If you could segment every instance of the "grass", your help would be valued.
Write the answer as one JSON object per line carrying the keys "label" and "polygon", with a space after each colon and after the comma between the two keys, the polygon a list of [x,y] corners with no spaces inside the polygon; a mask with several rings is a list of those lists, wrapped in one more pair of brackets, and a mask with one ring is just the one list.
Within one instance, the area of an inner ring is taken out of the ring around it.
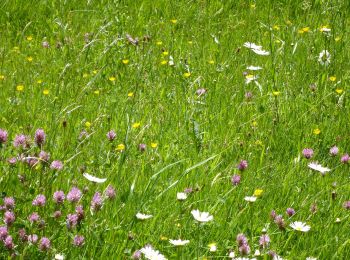
{"label": "grass", "polygon": [[[134,1],[43,1],[5,0],[0,3],[0,127],[8,132],[8,140],[0,150],[0,178],[2,197],[14,197],[16,221],[7,228],[16,246],[9,251],[1,242],[1,259],[14,254],[21,259],[52,259],[55,254],[62,254],[68,259],[129,259],[134,252],[149,243],[169,259],[225,258],[231,249],[239,256],[236,236],[241,232],[247,236],[253,257],[255,250],[260,249],[263,259],[267,259],[270,250],[287,259],[304,259],[311,256],[321,259],[346,259],[350,257],[348,230],[349,212],[342,206],[349,198],[349,165],[340,162],[340,156],[349,151],[349,55],[347,43],[349,39],[349,2],[340,0],[326,1]],[[85,192],[79,204],[84,206],[85,218],[76,228],[66,229],[66,215],[75,211],[75,204],[67,202],[58,207],[52,200],[53,191],[62,190],[66,195],[74,185]],[[45,144],[41,147],[32,143],[30,147],[16,148],[11,144],[16,135],[22,133],[33,138],[37,128],[43,128],[47,136]],[[89,203],[96,192],[104,192],[109,184],[118,191],[115,200],[104,200],[101,210],[93,213]],[[40,250],[37,245],[21,242],[17,232],[22,227],[27,233],[50,238],[50,250]],[[41,149],[49,153],[51,160],[30,166],[21,160],[11,166],[7,159],[21,155],[37,157]],[[194,208],[214,215],[214,221],[199,225],[190,214]],[[261,57],[242,45],[246,42],[255,42],[271,53]],[[324,176],[307,168],[309,161],[317,161],[332,171]],[[249,65],[262,66],[262,70],[248,73],[259,75],[257,82],[245,83],[247,69]],[[295,221],[305,222],[312,227],[308,233],[296,232],[288,226]],[[287,225],[282,231],[270,217],[271,209],[282,215]],[[272,242],[266,249],[259,248],[259,238],[265,226]],[[321,65],[317,58],[322,50],[328,50],[332,60],[328,66]],[[32,200],[39,194],[44,194],[48,200],[43,208],[32,207]],[[107,180],[104,184],[92,183],[83,177],[83,171]],[[35,210],[46,225],[30,224],[27,216]],[[190,239],[190,244],[177,248],[169,243],[168,239]],[[176,194],[191,186],[193,190],[183,202],[176,200]],[[264,190],[254,203],[245,202],[244,197],[252,195],[256,189]],[[73,237],[78,234],[84,236],[86,242],[80,247],[72,246]],[[61,160],[64,165],[60,172],[49,168],[52,160]],[[303,148],[313,148],[313,158],[308,160],[302,157]],[[137,212],[152,214],[152,218],[142,221],[135,218]],[[247,160],[248,168],[242,173],[236,168],[240,160]],[[231,176],[241,174],[241,184],[232,186]],[[328,150],[335,145],[340,149],[339,155],[331,157]],[[111,142],[105,135],[113,128],[117,137]],[[137,47],[127,40],[127,34],[139,39]],[[287,207],[295,208],[296,214],[289,218],[285,213]],[[63,216],[57,220],[51,216],[59,208]],[[208,244],[215,242],[218,250],[210,253]],[[195,93],[201,87],[207,91],[202,96]],[[140,151],[139,144],[146,144],[145,151]],[[331,28],[330,32],[320,32],[323,27]],[[254,96],[250,99],[244,97],[248,91]],[[121,151],[118,147],[121,143],[126,147]],[[50,47],[42,47],[45,41]],[[316,205],[317,211],[310,211]]]}

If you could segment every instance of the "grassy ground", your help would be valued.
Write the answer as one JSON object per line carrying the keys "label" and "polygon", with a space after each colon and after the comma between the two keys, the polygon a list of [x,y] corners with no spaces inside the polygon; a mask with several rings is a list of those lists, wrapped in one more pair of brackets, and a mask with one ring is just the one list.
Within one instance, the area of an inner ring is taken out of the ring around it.
{"label": "grassy ground", "polygon": [[[349,2],[340,0],[326,1],[114,1],[101,0],[43,1],[4,0],[0,4],[0,128],[8,131],[8,138],[0,150],[0,178],[2,197],[15,197],[15,208],[7,210],[16,214],[16,221],[7,227],[15,247],[9,250],[0,242],[1,258],[16,255],[25,259],[52,259],[56,253],[70,259],[129,259],[135,251],[149,244],[170,259],[225,258],[231,250],[240,255],[235,236],[244,232],[251,250],[249,257],[259,248],[262,259],[269,259],[273,252],[286,259],[304,259],[312,256],[321,259],[346,259],[350,258],[349,215],[343,204],[350,199],[349,168],[340,158],[350,150],[349,91]],[[85,193],[79,202],[57,206],[52,199],[54,190],[62,190],[66,195],[74,185]],[[104,198],[101,210],[93,212],[90,203],[95,192],[103,192],[111,184],[118,192],[114,200]],[[27,233],[49,238],[52,243],[47,251],[35,244],[21,241],[18,232],[23,227]],[[83,205],[85,217],[75,228],[67,229],[66,218],[78,204]],[[7,160],[13,157],[38,157],[40,150],[48,151],[50,159],[29,165],[26,158],[12,165]],[[190,212],[194,209],[208,212],[215,218],[206,224],[197,224]],[[15,136],[22,133],[31,137],[30,145],[22,148],[12,146]],[[324,176],[308,168],[309,161],[316,161],[332,170]],[[311,226],[311,231],[303,233],[293,230],[288,224],[300,220]],[[271,54],[262,56],[243,46],[246,41],[260,45]],[[35,145],[34,135],[37,128],[42,128],[47,136],[44,145]],[[281,229],[270,216],[271,209],[284,216],[285,229]],[[39,194],[46,195],[46,205],[40,208],[33,206],[31,201]],[[329,65],[321,65],[318,54],[327,49],[331,56]],[[264,227],[271,241],[264,249],[258,246]],[[185,247],[174,247],[168,240],[178,238],[191,240]],[[103,183],[93,183],[82,176],[84,172],[108,180]],[[30,223],[27,216],[36,211],[45,224]],[[71,245],[76,234],[84,236],[86,242],[80,247]],[[63,168],[60,172],[49,168],[53,160],[63,161]],[[177,201],[177,193],[192,188],[185,201]],[[312,159],[303,158],[303,148],[312,148],[314,152]],[[154,215],[149,220],[139,220],[134,216],[139,212]],[[240,172],[236,166],[242,159],[248,162],[248,168]],[[241,176],[240,185],[232,185],[231,177],[237,174]],[[336,144],[340,154],[331,157],[328,150]],[[115,140],[109,141],[105,135],[112,129],[116,132]],[[255,194],[258,199],[253,203],[246,202],[244,198]],[[51,216],[56,209],[62,211],[62,218],[56,219]],[[250,71],[245,68],[251,65],[263,67],[258,71]],[[289,206],[297,212],[289,217],[285,212]],[[217,251],[210,252],[209,243],[216,243]],[[245,83],[256,74],[258,79]],[[5,219],[5,208],[0,213]]]}

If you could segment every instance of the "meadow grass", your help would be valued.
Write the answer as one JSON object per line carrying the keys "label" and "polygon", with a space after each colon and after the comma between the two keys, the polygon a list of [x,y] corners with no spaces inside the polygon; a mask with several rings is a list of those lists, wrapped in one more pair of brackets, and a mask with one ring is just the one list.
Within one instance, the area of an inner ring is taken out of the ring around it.
{"label": "meadow grass", "polygon": [[[4,226],[13,240],[12,244],[2,237],[0,258],[39,259],[53,259],[58,254],[67,259],[130,259],[134,253],[149,244],[168,259],[227,259],[231,250],[238,258],[242,249],[235,238],[243,232],[251,250],[247,257],[262,259],[305,259],[312,256],[321,259],[346,259],[350,257],[349,218],[350,199],[349,167],[344,156],[350,149],[349,92],[349,2],[344,0],[319,1],[242,1],[135,1],[79,0],[63,1],[3,0],[0,4],[0,128],[8,132],[7,141],[0,141],[0,178],[2,198],[14,197],[14,209],[0,199],[2,220],[6,221],[6,212],[14,213],[17,220]],[[61,189],[66,195],[76,185],[84,194],[77,203],[66,201],[61,206],[53,201],[53,193]],[[67,214],[74,214],[78,204],[84,206],[84,218],[75,226],[67,228]],[[193,218],[191,211],[196,209],[210,213],[214,220],[201,224]],[[315,160],[332,170],[324,175],[310,169],[307,165]],[[259,55],[243,45],[247,42],[258,44],[270,55]],[[307,223],[312,228],[307,232],[299,232],[289,226],[296,221]],[[18,234],[20,229],[38,236],[38,242],[29,242]],[[41,144],[35,141],[35,133],[38,128],[45,130],[46,140]],[[13,141],[19,133],[28,136],[25,145],[14,146]],[[47,196],[43,207],[32,206],[32,201],[40,194]],[[102,195],[102,207],[96,209],[91,201],[97,191]],[[189,240],[188,245],[175,247],[168,240],[179,238]],[[82,173],[108,179],[102,183],[90,182]],[[104,195],[109,184],[116,189],[116,197],[109,199]],[[270,243],[262,248],[258,239],[264,232],[270,237]],[[33,211],[39,214],[41,222],[32,224],[27,218]],[[63,162],[63,170],[54,170],[50,165],[55,159]],[[320,61],[319,56],[325,49],[330,53],[330,61]],[[304,148],[313,148],[312,159],[303,158]],[[40,150],[50,153],[50,159],[38,160]],[[140,220],[135,217],[138,212],[152,215],[150,219]],[[76,234],[85,237],[82,245],[73,244]],[[282,223],[270,216],[272,209],[283,218]],[[176,194],[187,190],[187,199],[179,201]],[[242,171],[236,166],[245,159],[249,166]],[[340,152],[332,157],[329,149],[335,145]],[[233,186],[232,175],[240,175],[240,182]],[[117,136],[108,140],[106,134],[113,129]],[[41,237],[50,239],[50,246],[45,248]],[[254,195],[256,202],[247,202],[244,197]],[[247,66],[260,66],[262,70],[250,71]],[[286,215],[286,208],[293,208],[296,214]],[[59,209],[62,215],[54,219],[53,213]],[[16,163],[8,163],[9,158],[16,158]],[[216,250],[209,248],[211,243],[216,243]],[[260,256],[253,256],[256,250],[260,250]]]}

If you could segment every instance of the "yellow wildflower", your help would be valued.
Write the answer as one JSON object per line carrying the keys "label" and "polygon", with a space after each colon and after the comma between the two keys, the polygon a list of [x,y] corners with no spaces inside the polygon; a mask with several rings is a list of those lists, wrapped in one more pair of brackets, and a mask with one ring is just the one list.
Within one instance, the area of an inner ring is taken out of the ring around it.
{"label": "yellow wildflower", "polygon": [[336,81],[336,76],[331,76],[330,75],[329,80],[333,82]]}
{"label": "yellow wildflower", "polygon": [[29,41],[32,41],[33,39],[34,38],[30,35],[25,38]]}
{"label": "yellow wildflower", "polygon": [[18,92],[22,92],[24,89],[24,85],[18,85],[17,84],[16,89]]}
{"label": "yellow wildflower", "polygon": [[48,89],[44,89],[43,92],[44,95],[48,95],[49,94],[49,90]]}
{"label": "yellow wildflower", "polygon": [[274,91],[271,93],[275,96],[278,96],[282,93],[279,91]]}
{"label": "yellow wildflower", "polygon": [[129,97],[133,97],[134,93],[133,92],[129,92],[127,96]]}
{"label": "yellow wildflower", "polygon": [[122,63],[125,65],[129,64],[129,60],[128,59],[124,59],[123,58]]}
{"label": "yellow wildflower", "polygon": [[177,22],[177,20],[176,19],[172,19],[171,21],[170,19],[171,23],[176,24]]}
{"label": "yellow wildflower", "polygon": [[109,76],[109,81],[114,82],[116,79],[116,77],[112,76],[110,78]]}
{"label": "yellow wildflower", "polygon": [[88,128],[92,127],[91,126],[91,122],[87,121],[86,123],[85,121],[85,126]]}
{"label": "yellow wildflower", "polygon": [[156,45],[160,45],[159,46],[163,44],[163,42],[162,41],[158,41],[157,40]]}
{"label": "yellow wildflower", "polygon": [[132,124],[132,127],[135,128],[139,128],[141,124],[138,122],[136,122]]}
{"label": "yellow wildflower", "polygon": [[152,149],[153,148],[157,148],[158,144],[153,142],[151,144]]}
{"label": "yellow wildflower", "polygon": [[0,80],[4,80],[5,78],[5,76],[4,75],[0,75]]}
{"label": "yellow wildflower", "polygon": [[27,56],[27,61],[30,62],[34,61],[33,60],[33,57],[29,56],[28,58]]}
{"label": "yellow wildflower", "polygon": [[184,72],[184,77],[187,78],[191,76],[191,73],[190,72],[186,72],[185,74]]}
{"label": "yellow wildflower", "polygon": [[321,131],[319,128],[317,128],[313,130],[313,134],[318,135],[322,132]]}
{"label": "yellow wildflower", "polygon": [[335,90],[337,94],[342,94],[343,93],[343,89],[338,88]]}
{"label": "yellow wildflower", "polygon": [[125,149],[125,145],[123,144],[118,144],[116,148],[117,151],[124,151]]}
{"label": "yellow wildflower", "polygon": [[253,195],[256,197],[260,197],[262,195],[263,191],[262,189],[257,189],[255,190]]}

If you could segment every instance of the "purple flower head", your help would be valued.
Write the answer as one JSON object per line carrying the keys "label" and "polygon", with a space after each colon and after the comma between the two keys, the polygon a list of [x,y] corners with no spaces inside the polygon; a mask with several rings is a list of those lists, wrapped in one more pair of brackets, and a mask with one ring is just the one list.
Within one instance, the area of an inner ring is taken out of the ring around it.
{"label": "purple flower head", "polygon": [[60,218],[62,216],[62,212],[59,210],[58,210],[53,213],[53,217],[56,219]]}
{"label": "purple flower head", "polygon": [[84,220],[84,213],[83,206],[81,205],[77,205],[75,211],[78,216],[78,222],[80,222],[83,218]]}
{"label": "purple flower head", "polygon": [[38,236],[35,234],[31,234],[33,235],[28,235],[28,242],[33,243],[31,244],[36,244],[38,240]]}
{"label": "purple flower head", "polygon": [[96,192],[93,197],[91,203],[91,207],[93,211],[99,211],[97,210],[101,209],[103,202],[101,194],[102,193]]}
{"label": "purple flower head", "polygon": [[44,131],[44,130],[39,128],[39,129],[36,130],[34,138],[35,142],[38,146],[40,146],[44,144],[46,139],[46,135]]}
{"label": "purple flower head", "polygon": [[50,155],[44,151],[40,151],[39,156],[40,159],[46,161],[48,161],[50,159]]}
{"label": "purple flower head", "polygon": [[42,237],[40,241],[39,248],[42,251],[46,251],[50,249],[51,243],[49,239],[45,237]]}
{"label": "purple flower head", "polygon": [[28,218],[28,219],[31,223],[38,222],[40,219],[40,217],[38,213],[37,212],[33,212]]}
{"label": "purple flower head", "polygon": [[69,192],[67,195],[67,200],[71,202],[77,202],[81,199],[82,195],[82,193],[77,187],[73,187]]}
{"label": "purple flower head", "polygon": [[196,90],[196,94],[199,96],[201,96],[205,94],[206,94],[207,90],[204,88],[200,88]]}
{"label": "purple flower head", "polygon": [[282,216],[283,215],[277,215],[274,220],[274,221],[277,225],[279,228],[279,229],[283,230],[285,229],[285,225],[286,225],[284,220]]}
{"label": "purple flower head", "polygon": [[334,147],[331,147],[329,152],[331,156],[336,156],[339,152],[339,148],[336,146],[332,146]]}
{"label": "purple flower head", "polygon": [[248,164],[246,160],[241,160],[239,164],[237,166],[238,170],[243,171],[248,167]]}
{"label": "purple flower head", "polygon": [[350,160],[350,156],[348,154],[344,154],[341,158],[341,163],[347,164]]}
{"label": "purple flower head", "polygon": [[272,220],[276,220],[275,219],[277,215],[275,211],[276,210],[273,210],[270,212],[270,216]]}
{"label": "purple flower head", "polygon": [[14,208],[15,206],[15,201],[13,197],[6,197],[3,199],[4,203],[4,207],[9,210]]}
{"label": "purple flower head", "polygon": [[105,196],[110,199],[114,199],[116,196],[116,192],[114,188],[112,187],[114,186],[109,185],[105,191]]}
{"label": "purple flower head", "polygon": [[48,42],[47,41],[43,41],[42,43],[42,47],[45,48],[49,48],[50,46]]}
{"label": "purple flower head", "polygon": [[13,165],[17,163],[17,158],[15,157],[11,157],[13,158],[10,158],[7,160],[10,165]]}
{"label": "purple flower head", "polygon": [[15,245],[14,245],[12,236],[8,235],[10,236],[7,236],[4,240],[4,245],[8,250],[12,250],[13,249]]}
{"label": "purple flower head", "polygon": [[193,192],[193,191],[192,187],[187,187],[186,189],[185,187],[184,193],[189,194]]}
{"label": "purple flower head", "polygon": [[233,175],[231,179],[231,181],[232,185],[236,186],[240,184],[241,178],[241,176],[239,175]]}
{"label": "purple flower head", "polygon": [[266,234],[265,234],[261,236],[260,235],[259,242],[260,247],[265,248],[269,245],[270,241],[270,237]]}
{"label": "purple flower head", "polygon": [[236,238],[236,239],[238,246],[242,246],[243,245],[248,244],[248,241],[245,235],[241,233],[242,234],[238,234]]}
{"label": "purple flower head", "polygon": [[87,131],[84,130],[80,132],[79,136],[79,140],[80,140],[87,137],[88,135]]}
{"label": "purple flower head", "polygon": [[34,158],[27,158],[26,163],[27,161],[27,163],[30,167],[34,167],[38,162],[38,159]]}
{"label": "purple flower head", "polygon": [[45,206],[46,202],[46,197],[44,195],[40,194],[32,201],[32,205],[34,206],[38,206],[40,207]]}
{"label": "purple flower head", "polygon": [[4,223],[8,225],[8,226],[12,224],[15,221],[16,217],[15,219],[15,215],[14,213],[10,211],[6,211],[4,214]]}
{"label": "purple flower head", "polygon": [[59,171],[63,169],[63,164],[62,162],[58,160],[54,160],[51,164],[50,167],[51,169]]}
{"label": "purple flower head", "polygon": [[81,247],[84,243],[84,239],[85,240],[83,236],[76,235],[74,238],[73,243],[73,245],[77,247]]}
{"label": "purple flower head", "polygon": [[247,244],[243,244],[239,247],[239,251],[241,255],[248,255],[250,252],[250,246]]}
{"label": "purple flower head", "polygon": [[57,204],[61,204],[63,203],[65,199],[65,195],[63,191],[56,191],[53,195],[53,199]]}
{"label": "purple flower head", "polygon": [[134,260],[138,260],[141,259],[142,255],[142,254],[140,250],[136,250],[132,255],[132,257],[130,257]]}
{"label": "purple flower head", "polygon": [[24,230],[23,228],[18,231],[18,235],[22,242],[24,242],[28,241],[28,236],[26,234],[25,228]]}
{"label": "purple flower head", "polygon": [[108,140],[112,142],[115,138],[116,137],[116,133],[112,130],[111,130],[106,134],[108,135],[106,135]]}
{"label": "purple flower head", "polygon": [[25,135],[21,134],[20,135],[16,135],[14,140],[13,143],[14,147],[18,148],[19,147],[25,148],[28,147],[29,141],[27,137]]}
{"label": "purple flower head", "polygon": [[343,205],[344,208],[348,210],[350,210],[350,201],[345,201]]}
{"label": "purple flower head", "polygon": [[251,100],[253,96],[252,92],[249,91],[245,93],[245,97],[247,100]]}
{"label": "purple flower head", "polygon": [[8,230],[7,226],[0,226],[0,240],[4,240],[8,235]]}
{"label": "purple flower head", "polygon": [[142,144],[144,143],[140,144],[139,145],[139,150],[140,152],[144,152],[146,149],[146,144]]}
{"label": "purple flower head", "polygon": [[6,131],[2,129],[0,129],[0,145],[7,142],[8,138],[8,134],[7,131]]}
{"label": "purple flower head", "polygon": [[292,208],[287,208],[286,210],[286,214],[290,217],[294,215],[295,214],[295,210]]}
{"label": "purple flower head", "polygon": [[74,228],[78,223],[78,215],[76,214],[69,214],[67,215],[66,224],[68,229]]}
{"label": "purple flower head", "polygon": [[303,156],[307,159],[310,159],[312,157],[314,153],[313,149],[309,148],[305,148],[302,152]]}

